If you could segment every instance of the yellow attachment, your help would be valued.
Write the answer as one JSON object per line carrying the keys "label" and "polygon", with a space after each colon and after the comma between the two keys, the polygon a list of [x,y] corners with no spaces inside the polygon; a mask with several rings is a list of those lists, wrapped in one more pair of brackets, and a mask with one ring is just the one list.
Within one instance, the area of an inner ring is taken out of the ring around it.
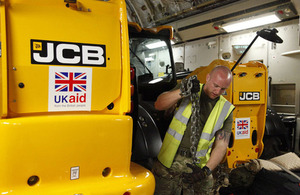
{"label": "yellow attachment", "polygon": [[[231,140],[230,141],[226,156],[229,168],[233,168],[238,164],[249,160],[259,158],[264,148],[263,142],[263,138],[265,127],[267,100],[267,82],[268,74],[265,65],[259,62],[250,62],[248,63],[238,65],[233,72],[233,81],[231,85],[223,96],[235,106],[235,110],[233,112],[233,120]],[[190,76],[196,74],[201,83],[206,83],[206,76],[215,66],[220,65],[227,66],[230,70],[235,63],[221,60],[215,60],[208,66],[198,68],[189,75]]]}

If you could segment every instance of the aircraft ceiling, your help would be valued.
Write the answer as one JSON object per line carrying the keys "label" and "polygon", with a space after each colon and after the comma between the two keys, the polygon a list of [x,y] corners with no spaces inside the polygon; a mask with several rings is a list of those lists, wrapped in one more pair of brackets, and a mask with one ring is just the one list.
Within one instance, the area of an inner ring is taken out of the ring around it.
{"label": "aircraft ceiling", "polygon": [[154,27],[160,25],[169,25],[173,26],[175,33],[175,42],[185,42],[216,35],[222,33],[214,28],[215,23],[221,23],[253,16],[268,12],[276,12],[281,13],[281,20],[284,21],[297,18],[300,11],[300,0],[126,0],[128,16],[128,21],[136,22],[143,27]]}

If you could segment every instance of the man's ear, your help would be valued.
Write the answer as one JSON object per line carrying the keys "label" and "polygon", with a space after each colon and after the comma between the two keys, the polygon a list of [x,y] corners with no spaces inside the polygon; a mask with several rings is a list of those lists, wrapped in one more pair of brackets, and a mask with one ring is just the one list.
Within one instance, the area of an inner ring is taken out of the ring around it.
{"label": "man's ear", "polygon": [[210,75],[209,72],[206,76],[206,81],[207,83],[210,78]]}

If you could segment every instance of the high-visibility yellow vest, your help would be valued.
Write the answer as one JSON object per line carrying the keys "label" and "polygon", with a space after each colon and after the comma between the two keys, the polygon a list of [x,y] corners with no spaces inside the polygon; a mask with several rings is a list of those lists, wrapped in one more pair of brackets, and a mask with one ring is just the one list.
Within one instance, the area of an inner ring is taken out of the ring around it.
{"label": "high-visibility yellow vest", "polygon": [[[160,151],[158,155],[158,160],[166,167],[170,168],[172,164],[177,151],[184,134],[188,122],[192,112],[192,104],[189,99],[189,97],[184,98],[173,118],[169,126],[168,130],[166,134]],[[201,168],[205,166],[207,162],[210,157],[211,150],[215,139],[215,132],[222,128],[224,122],[227,118],[234,108],[235,107],[222,96],[218,100],[211,112],[205,124],[197,147],[196,156],[201,162],[197,165]],[[200,84],[200,88],[199,97],[200,95],[204,84]]]}

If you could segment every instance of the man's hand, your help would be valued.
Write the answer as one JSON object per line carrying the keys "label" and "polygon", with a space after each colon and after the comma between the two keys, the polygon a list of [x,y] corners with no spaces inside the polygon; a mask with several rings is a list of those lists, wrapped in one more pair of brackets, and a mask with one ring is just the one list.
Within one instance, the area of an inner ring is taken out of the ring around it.
{"label": "man's hand", "polygon": [[[183,181],[186,183],[194,183],[194,182],[202,180],[209,176],[211,173],[210,171],[207,167],[202,169],[199,167],[198,166],[187,163],[186,165],[190,168],[191,168],[193,172],[191,173],[183,173]],[[207,168],[209,170],[206,170],[206,168]]]}
{"label": "man's hand", "polygon": [[200,82],[197,78],[197,76],[195,80],[194,78],[192,81],[192,84],[191,93],[198,93],[200,90]]}

